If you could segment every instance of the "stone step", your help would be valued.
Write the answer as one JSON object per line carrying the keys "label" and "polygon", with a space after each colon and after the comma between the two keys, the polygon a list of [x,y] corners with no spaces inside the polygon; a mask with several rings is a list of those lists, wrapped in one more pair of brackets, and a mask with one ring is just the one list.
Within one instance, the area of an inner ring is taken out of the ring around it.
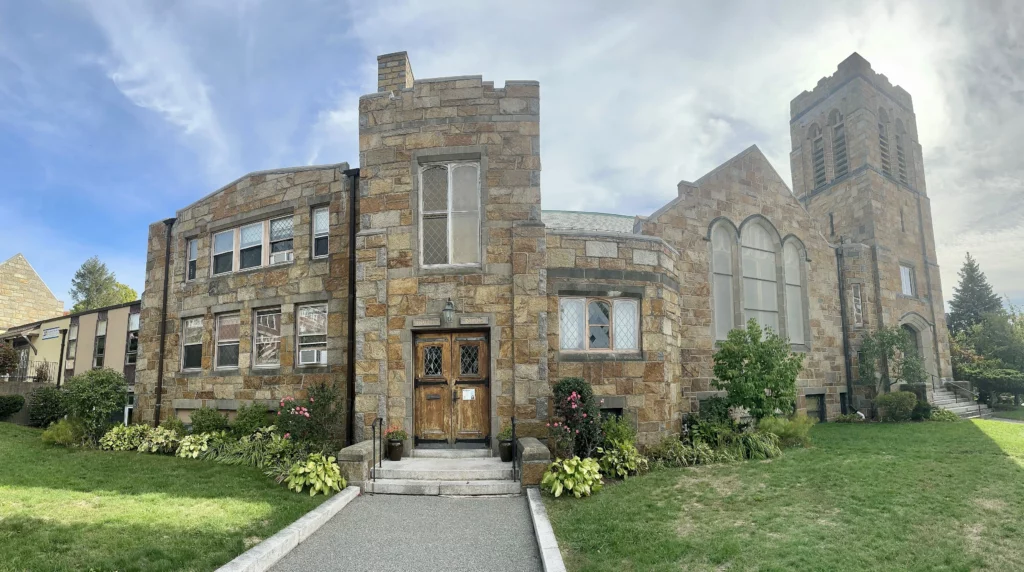
{"label": "stone step", "polygon": [[992,413],[985,405],[969,404],[962,404],[943,408],[962,416],[967,415],[990,414]]}
{"label": "stone step", "polygon": [[943,407],[954,406],[960,404],[968,404],[973,402],[965,401],[959,401],[955,399],[935,399],[931,402],[933,406]]}
{"label": "stone step", "polygon": [[430,458],[453,459],[478,458],[486,458],[491,457],[491,451],[488,449],[442,449],[422,448],[423,447],[412,450],[410,456],[416,458]]}
{"label": "stone step", "polygon": [[497,457],[455,459],[414,457],[395,462],[385,460],[381,468],[376,469],[378,479],[422,480],[433,481],[467,481],[490,480],[510,480],[512,476],[512,463],[503,463]]}
{"label": "stone step", "polygon": [[367,481],[363,484],[365,493],[383,494],[433,496],[478,496],[517,495],[521,494],[521,486],[519,482],[508,480],[439,480],[379,479]]}

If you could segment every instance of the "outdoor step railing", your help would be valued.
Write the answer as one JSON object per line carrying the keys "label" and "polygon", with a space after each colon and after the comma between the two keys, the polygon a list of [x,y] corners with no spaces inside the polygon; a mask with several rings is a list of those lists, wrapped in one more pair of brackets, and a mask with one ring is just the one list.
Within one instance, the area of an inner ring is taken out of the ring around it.
{"label": "outdoor step railing", "polygon": [[511,416],[511,421],[513,454],[512,461],[512,481],[520,481],[520,469],[521,463],[519,457],[519,451],[517,439],[517,424],[515,416]]}
{"label": "outdoor step railing", "polygon": [[[375,482],[378,469],[382,468],[382,463],[384,451],[384,441],[383,418],[377,418],[371,423],[372,433],[373,455],[371,459],[370,477]],[[378,457],[378,444],[380,449]],[[378,424],[379,426],[379,434],[378,431]]]}
{"label": "outdoor step railing", "polygon": [[945,387],[949,388],[953,391],[954,395],[962,395],[972,401],[977,405],[977,412],[979,416],[982,414],[981,407],[982,405],[979,399],[979,394],[971,389],[968,385],[962,382],[950,381],[945,384]]}

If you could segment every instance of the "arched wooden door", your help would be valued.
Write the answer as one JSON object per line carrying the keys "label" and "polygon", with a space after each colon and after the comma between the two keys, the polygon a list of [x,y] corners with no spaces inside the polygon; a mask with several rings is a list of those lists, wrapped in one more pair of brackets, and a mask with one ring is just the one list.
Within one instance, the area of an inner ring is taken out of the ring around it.
{"label": "arched wooden door", "polygon": [[455,446],[461,444],[478,444],[485,447],[490,445],[490,385],[487,334],[482,332],[432,333],[418,334],[414,341],[415,361],[415,378],[414,382],[415,404],[414,419],[416,443]]}

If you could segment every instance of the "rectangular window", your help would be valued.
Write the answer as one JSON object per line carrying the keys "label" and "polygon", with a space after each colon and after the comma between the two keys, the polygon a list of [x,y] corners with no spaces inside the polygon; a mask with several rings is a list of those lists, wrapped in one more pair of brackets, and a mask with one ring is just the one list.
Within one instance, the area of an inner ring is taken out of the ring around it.
{"label": "rectangular window", "polygon": [[312,217],[313,247],[313,258],[322,258],[327,256],[329,252],[329,211],[327,207],[320,207],[313,210]]}
{"label": "rectangular window", "polygon": [[810,418],[818,421],[819,422],[825,422],[826,418],[825,395],[817,394],[819,395],[809,395],[805,396],[806,415]]}
{"label": "rectangular window", "polygon": [[198,247],[198,239],[189,239],[187,247],[187,269],[186,280],[190,281],[196,278],[197,269]]}
{"label": "rectangular window", "polygon": [[66,360],[71,363],[66,364],[67,368],[74,368],[74,360],[76,356],[77,348],[78,324],[73,324],[69,326],[68,339],[68,343]]}
{"label": "rectangular window", "polygon": [[280,365],[281,312],[279,308],[274,309],[256,311],[255,318],[254,345],[254,367],[275,367]]}
{"label": "rectangular window", "polygon": [[297,341],[298,361],[299,365],[326,365],[327,361],[327,304],[315,304],[299,307],[297,313]]}
{"label": "rectangular window", "polygon": [[853,321],[855,326],[863,326],[863,308],[861,288],[861,284],[852,284],[852,291]]}
{"label": "rectangular window", "polygon": [[848,160],[844,124],[841,123],[833,127],[833,156],[834,176],[835,180],[848,174]]}
{"label": "rectangular window", "polygon": [[814,184],[815,189],[822,186],[826,183],[826,177],[825,160],[823,138],[819,136],[812,142],[812,161]]}
{"label": "rectangular window", "polygon": [[197,370],[202,368],[203,317],[183,319],[182,332],[182,356],[183,354],[182,367],[183,370]]}
{"label": "rectangular window", "polygon": [[291,216],[275,219],[270,221],[270,259],[269,261],[271,265],[291,262],[293,259],[293,220]]}
{"label": "rectangular window", "polygon": [[258,267],[262,266],[263,238],[264,222],[258,222],[241,227],[240,232],[240,246],[239,257],[240,261],[239,268],[244,269]]}
{"label": "rectangular window", "polygon": [[575,298],[560,298],[560,348],[564,350],[606,350],[629,351],[639,350],[639,300],[631,298],[603,299]]}
{"label": "rectangular window", "polygon": [[94,358],[93,369],[104,367],[105,347],[105,339],[107,327],[107,322],[105,318],[97,320],[96,335],[94,347]]}
{"label": "rectangular window", "polygon": [[217,316],[216,329],[215,368],[238,368],[240,320],[239,314],[225,314]]}
{"label": "rectangular window", "polygon": [[900,270],[902,289],[902,294],[906,296],[916,296],[916,281],[913,267],[906,265],[900,265]]}
{"label": "rectangular window", "polygon": [[478,265],[480,261],[479,237],[480,231],[480,168],[478,163],[446,163],[425,165],[420,169],[420,236],[421,266]]}
{"label": "rectangular window", "polygon": [[232,272],[234,268],[234,229],[214,234],[213,263],[213,274],[216,275]]}
{"label": "rectangular window", "polygon": [[140,314],[136,313],[131,313],[129,317],[128,333],[126,346],[125,359],[125,364],[135,364],[137,360],[138,348],[138,341],[139,319]]}
{"label": "rectangular window", "polygon": [[43,330],[42,339],[44,340],[51,339],[55,338],[59,336],[59,328],[48,328]]}

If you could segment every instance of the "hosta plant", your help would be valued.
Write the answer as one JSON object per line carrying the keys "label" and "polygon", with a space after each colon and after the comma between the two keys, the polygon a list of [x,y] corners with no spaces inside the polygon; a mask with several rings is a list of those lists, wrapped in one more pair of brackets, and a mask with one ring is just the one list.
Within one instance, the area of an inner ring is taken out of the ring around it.
{"label": "hosta plant", "polygon": [[931,421],[942,422],[957,422],[961,420],[958,414],[946,409],[934,409],[930,418]]}
{"label": "hosta plant", "polygon": [[177,433],[170,429],[162,427],[158,427],[150,430],[138,447],[138,451],[152,453],[175,454],[180,444],[180,439]]}
{"label": "hosta plant", "polygon": [[143,441],[149,435],[150,427],[146,425],[115,425],[99,440],[100,448],[104,450],[119,451],[133,451],[138,450]]}
{"label": "hosta plant", "polygon": [[180,443],[175,456],[182,458],[190,458],[195,459],[208,450],[211,441],[216,435],[212,433],[202,433],[187,436],[181,439]]}
{"label": "hosta plant", "polygon": [[588,496],[602,488],[603,483],[598,462],[591,458],[580,459],[578,456],[568,459],[558,459],[550,465],[542,477],[541,488],[550,492],[558,498],[564,492],[571,494],[577,498]]}
{"label": "hosta plant", "polygon": [[613,441],[606,447],[600,447],[596,450],[601,454],[599,464],[601,473],[610,477],[625,479],[629,476],[645,473],[648,469],[648,459],[638,451],[633,443],[618,441]]}
{"label": "hosta plant", "polygon": [[334,457],[327,457],[319,453],[312,453],[304,460],[294,463],[291,467],[285,481],[287,488],[299,493],[308,488],[310,496],[314,496],[318,493],[328,494],[329,491],[340,491],[346,484]]}

